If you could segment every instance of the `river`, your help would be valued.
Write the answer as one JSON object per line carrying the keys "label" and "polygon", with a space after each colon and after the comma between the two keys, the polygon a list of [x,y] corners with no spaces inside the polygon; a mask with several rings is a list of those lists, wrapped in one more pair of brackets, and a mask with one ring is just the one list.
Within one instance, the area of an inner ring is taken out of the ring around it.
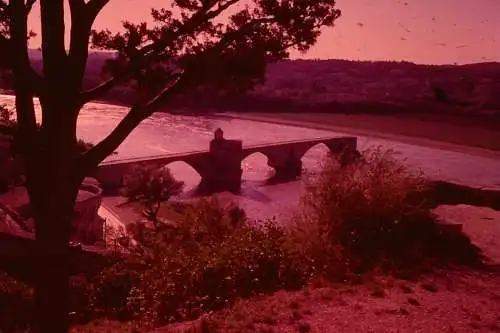
{"label": "river", "polygon": [[[244,120],[221,116],[187,116],[156,113],[151,117],[144,121],[125,141],[109,159],[116,159],[183,152],[207,148],[215,129],[222,128],[226,138],[243,140],[243,145],[251,145],[282,141],[346,135],[349,134]],[[359,150],[380,146],[392,150],[411,167],[420,169],[431,177],[477,186],[493,187],[500,186],[500,158],[447,150],[367,137],[358,137]],[[303,182],[297,181],[275,185],[267,185],[265,180],[273,174],[264,156],[259,154],[255,154],[246,158],[243,163],[243,182],[241,196],[232,196],[253,218],[263,218],[275,215],[282,215],[293,207],[297,207]],[[127,109],[120,106],[94,103],[90,103],[82,110],[78,123],[78,136],[86,141],[97,142],[108,134],[124,115]],[[180,161],[168,165],[176,178],[186,183],[184,196],[188,196],[201,179],[194,170]],[[311,149],[303,158],[305,172],[311,174],[318,170],[321,161],[326,154],[326,148],[318,146]],[[13,105],[13,96],[0,95],[0,104]],[[39,108],[37,104],[37,118],[41,119]]]}

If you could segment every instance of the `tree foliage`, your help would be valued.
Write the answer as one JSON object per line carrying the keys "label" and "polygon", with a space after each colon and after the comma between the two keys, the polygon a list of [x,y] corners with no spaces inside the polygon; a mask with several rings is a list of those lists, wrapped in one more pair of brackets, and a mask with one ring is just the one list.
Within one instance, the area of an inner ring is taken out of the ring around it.
{"label": "tree foliage", "polygon": [[145,206],[144,215],[155,224],[157,223],[157,215],[162,203],[167,201],[173,196],[181,193],[184,183],[176,180],[175,179],[168,168],[157,169],[149,167],[138,167],[131,170],[131,172],[125,177],[123,189],[123,194],[128,198],[130,202],[139,202]]}

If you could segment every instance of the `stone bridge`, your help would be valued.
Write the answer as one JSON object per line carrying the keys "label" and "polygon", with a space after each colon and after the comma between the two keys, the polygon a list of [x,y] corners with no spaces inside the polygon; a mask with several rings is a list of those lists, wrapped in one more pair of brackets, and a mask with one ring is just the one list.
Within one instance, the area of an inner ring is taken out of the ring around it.
{"label": "stone bridge", "polygon": [[236,192],[240,190],[242,172],[241,165],[245,158],[255,153],[260,153],[266,156],[268,160],[268,165],[276,169],[275,177],[291,179],[300,176],[302,169],[301,158],[312,148],[321,144],[327,147],[331,153],[337,156],[341,164],[347,164],[357,153],[357,137],[332,137],[281,142],[248,146],[244,147],[241,140],[227,140],[222,137],[221,130],[210,143],[209,151],[196,151],[157,156],[107,161],[103,162],[93,176],[100,181],[105,193],[115,193],[122,184],[124,176],[132,167],[139,165],[146,165],[161,168],[173,162],[181,161],[191,166],[201,177],[200,188],[210,191],[229,191]]}

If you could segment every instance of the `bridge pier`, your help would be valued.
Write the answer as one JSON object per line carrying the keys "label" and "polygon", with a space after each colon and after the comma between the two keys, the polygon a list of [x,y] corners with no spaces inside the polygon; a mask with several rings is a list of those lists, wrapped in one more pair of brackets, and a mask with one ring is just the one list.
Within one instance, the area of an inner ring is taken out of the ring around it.
{"label": "bridge pier", "polygon": [[341,167],[345,167],[360,160],[362,157],[361,153],[357,149],[357,137],[350,137],[348,138],[344,138],[341,140],[334,140],[325,143],[331,152],[335,157],[339,163]]}
{"label": "bridge pier", "polygon": [[297,155],[293,147],[292,146],[286,155],[280,154],[276,156],[270,155],[268,157],[268,165],[275,170],[274,180],[288,180],[295,179],[301,175],[302,171],[302,163],[301,156]]}
{"label": "bridge pier", "polygon": [[202,176],[201,182],[199,186],[200,191],[205,192],[214,192],[229,191],[237,194],[241,188],[242,169],[241,164],[243,153],[243,146],[241,140],[228,140],[223,138],[222,131],[216,132],[215,138],[210,142],[209,159],[211,166]]}

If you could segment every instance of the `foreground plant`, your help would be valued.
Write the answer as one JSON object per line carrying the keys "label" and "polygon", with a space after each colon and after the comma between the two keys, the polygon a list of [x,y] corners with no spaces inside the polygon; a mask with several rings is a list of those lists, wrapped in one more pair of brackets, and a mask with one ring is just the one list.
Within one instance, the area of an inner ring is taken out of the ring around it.
{"label": "foreground plant", "polygon": [[380,148],[365,152],[363,162],[340,169],[336,161],[330,158],[326,160],[322,172],[309,183],[303,199],[304,210],[295,227],[301,232],[296,237],[317,265],[325,266],[342,271],[363,272],[378,266],[388,270],[409,269],[417,269],[422,265],[475,264],[481,261],[480,250],[471,244],[467,236],[460,233],[450,233],[439,223],[427,204],[428,180],[419,172],[409,169],[389,151],[385,151]]}
{"label": "foreground plant", "polygon": [[122,192],[128,199],[128,203],[138,202],[144,206],[144,214],[146,218],[158,226],[160,222],[157,216],[162,204],[167,201],[172,197],[181,193],[185,183],[175,180],[175,179],[168,168],[157,168],[145,166],[140,166],[132,169],[125,177]]}
{"label": "foreground plant", "polygon": [[129,227],[130,236],[137,242],[130,250],[132,254],[130,258],[103,271],[96,283],[97,289],[94,306],[106,309],[108,315],[114,316],[119,313],[130,319],[134,319],[150,328],[159,325],[171,322],[194,319],[205,313],[233,304],[237,299],[263,293],[271,292],[281,289],[300,288],[307,279],[295,262],[296,259],[286,245],[286,232],[271,222],[260,225],[249,224],[241,210],[235,205],[222,202],[216,199],[204,199],[184,207],[183,217],[176,220],[174,225],[151,228],[141,222]]}

